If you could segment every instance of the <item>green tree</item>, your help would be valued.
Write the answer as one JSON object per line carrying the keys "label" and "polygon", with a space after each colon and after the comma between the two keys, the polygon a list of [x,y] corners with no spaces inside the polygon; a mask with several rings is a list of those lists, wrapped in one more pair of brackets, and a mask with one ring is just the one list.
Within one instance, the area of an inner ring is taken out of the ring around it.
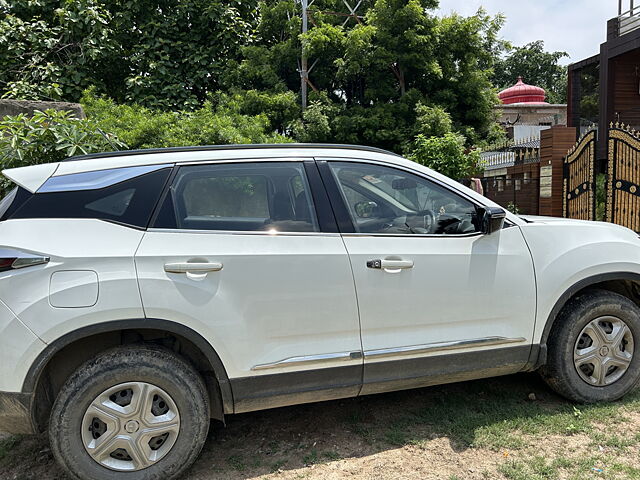
{"label": "green tree", "polygon": [[456,179],[464,178],[472,175],[476,172],[479,159],[479,151],[475,150],[467,151],[464,146],[465,140],[461,135],[453,133],[448,133],[441,137],[427,137],[421,134],[418,135],[414,143],[412,151],[409,155],[410,159],[435,170],[451,178]]}
{"label": "green tree", "polygon": [[101,83],[98,73],[102,63],[118,51],[111,24],[113,18],[108,10],[96,0],[88,0],[52,2],[45,0],[13,0],[9,2],[0,0],[0,96],[30,99],[63,99],[76,100],[84,88]]}
{"label": "green tree", "polygon": [[567,69],[558,62],[569,55],[565,51],[547,52],[544,48],[544,42],[539,40],[520,47],[512,48],[505,57],[496,62],[493,79],[494,85],[499,88],[506,88],[514,84],[518,76],[522,76],[526,83],[544,88],[547,94],[547,98],[550,103],[566,103],[567,79]]}
{"label": "green tree", "polygon": [[[310,9],[311,27],[307,34],[300,35],[299,7],[291,0],[273,0],[261,2],[259,22],[254,43],[242,50],[243,58],[227,78],[229,85],[240,90],[265,89],[274,93],[290,90],[299,94],[300,78],[297,68],[302,47],[313,66],[310,76],[311,88],[310,99],[321,103],[293,131],[300,140],[318,141],[329,138],[339,142],[367,144],[400,151],[424,128],[418,107],[438,109],[448,116],[448,121],[472,142],[488,134],[493,120],[493,107],[497,102],[490,80],[495,52],[501,48],[498,32],[503,22],[502,17],[490,17],[481,10],[475,15],[467,18],[456,15],[440,19],[434,14],[435,0],[364,0],[359,10],[362,17],[357,20],[333,15],[344,8],[340,0],[317,0]],[[315,121],[314,128],[301,128]]]}
{"label": "green tree", "polygon": [[113,133],[132,149],[177,146],[259,143],[280,143],[290,141],[287,137],[274,133],[271,129],[269,120],[265,114],[249,115],[241,113],[241,102],[235,97],[225,95],[206,102],[201,107],[194,110],[171,112],[154,109],[138,105],[118,104],[112,100],[103,96],[95,96],[91,90],[82,97],[82,104],[89,120],[101,126],[103,130]]}
{"label": "green tree", "polygon": [[250,42],[255,18],[255,2],[216,0],[140,0],[123,2],[115,0],[0,0],[0,94],[18,98],[58,98],[76,102],[87,87],[96,86],[100,92],[107,93],[115,99],[160,108],[194,108],[204,102],[208,95],[221,87],[221,81],[229,59],[238,57],[240,48]]}
{"label": "green tree", "polygon": [[[7,116],[0,120],[0,168],[12,168],[36,164],[59,161],[70,156],[105,151],[121,150],[128,147],[117,136],[111,133],[107,133],[92,120],[74,118],[70,112],[53,110],[36,111],[30,116],[22,114],[15,116]],[[3,178],[0,181],[0,191],[4,191],[9,185],[9,181]]]}

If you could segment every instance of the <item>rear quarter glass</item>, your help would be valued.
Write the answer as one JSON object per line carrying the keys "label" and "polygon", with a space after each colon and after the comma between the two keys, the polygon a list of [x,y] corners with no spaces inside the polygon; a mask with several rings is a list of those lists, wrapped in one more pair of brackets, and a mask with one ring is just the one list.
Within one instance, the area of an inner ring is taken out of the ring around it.
{"label": "rear quarter glass", "polygon": [[5,215],[4,219],[47,218],[90,218],[111,221],[126,225],[142,228],[146,227],[172,169],[168,167],[128,179],[115,184],[100,188],[31,194],[27,199],[10,214]]}

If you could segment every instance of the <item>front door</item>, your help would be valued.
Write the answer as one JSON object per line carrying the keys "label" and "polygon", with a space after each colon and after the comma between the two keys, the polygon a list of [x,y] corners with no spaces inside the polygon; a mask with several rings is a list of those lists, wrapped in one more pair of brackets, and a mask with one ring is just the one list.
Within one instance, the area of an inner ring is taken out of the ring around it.
{"label": "front door", "polygon": [[363,351],[365,356],[364,393],[514,372],[522,368],[528,359],[535,317],[535,287],[532,259],[519,228],[513,225],[491,235],[480,234],[477,218],[477,206],[462,194],[410,171],[394,167],[362,162],[319,162],[326,182],[335,187],[332,200],[337,212],[345,210],[352,227],[352,233],[342,233],[350,257],[356,285],[361,322]]}
{"label": "front door", "polygon": [[209,341],[219,355],[230,380],[236,412],[309,401],[356,395],[361,385],[362,361],[359,325],[353,280],[348,257],[342,239],[324,213],[318,216],[315,206],[325,193],[323,189],[311,189],[310,183],[321,184],[315,162],[274,161],[207,164],[181,166],[176,174],[152,228],[145,235],[136,256],[140,288],[146,316],[178,322],[197,331]]}

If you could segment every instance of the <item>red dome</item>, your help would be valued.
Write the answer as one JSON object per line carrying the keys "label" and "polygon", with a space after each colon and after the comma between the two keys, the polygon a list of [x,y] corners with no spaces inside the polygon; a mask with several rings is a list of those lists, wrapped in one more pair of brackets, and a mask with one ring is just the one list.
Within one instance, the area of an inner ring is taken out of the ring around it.
{"label": "red dome", "polygon": [[528,103],[545,103],[545,90],[539,87],[528,85],[524,83],[522,77],[518,77],[517,82],[515,85],[500,92],[498,95],[503,104]]}

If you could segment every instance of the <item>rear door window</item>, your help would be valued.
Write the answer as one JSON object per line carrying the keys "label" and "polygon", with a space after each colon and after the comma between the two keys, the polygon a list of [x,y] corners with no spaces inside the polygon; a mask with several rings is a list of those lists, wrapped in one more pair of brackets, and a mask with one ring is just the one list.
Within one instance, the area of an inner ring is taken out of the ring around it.
{"label": "rear door window", "polygon": [[319,230],[303,165],[295,162],[264,162],[256,163],[223,164],[180,167],[161,209],[154,227],[196,230],[297,232],[314,232]]}

